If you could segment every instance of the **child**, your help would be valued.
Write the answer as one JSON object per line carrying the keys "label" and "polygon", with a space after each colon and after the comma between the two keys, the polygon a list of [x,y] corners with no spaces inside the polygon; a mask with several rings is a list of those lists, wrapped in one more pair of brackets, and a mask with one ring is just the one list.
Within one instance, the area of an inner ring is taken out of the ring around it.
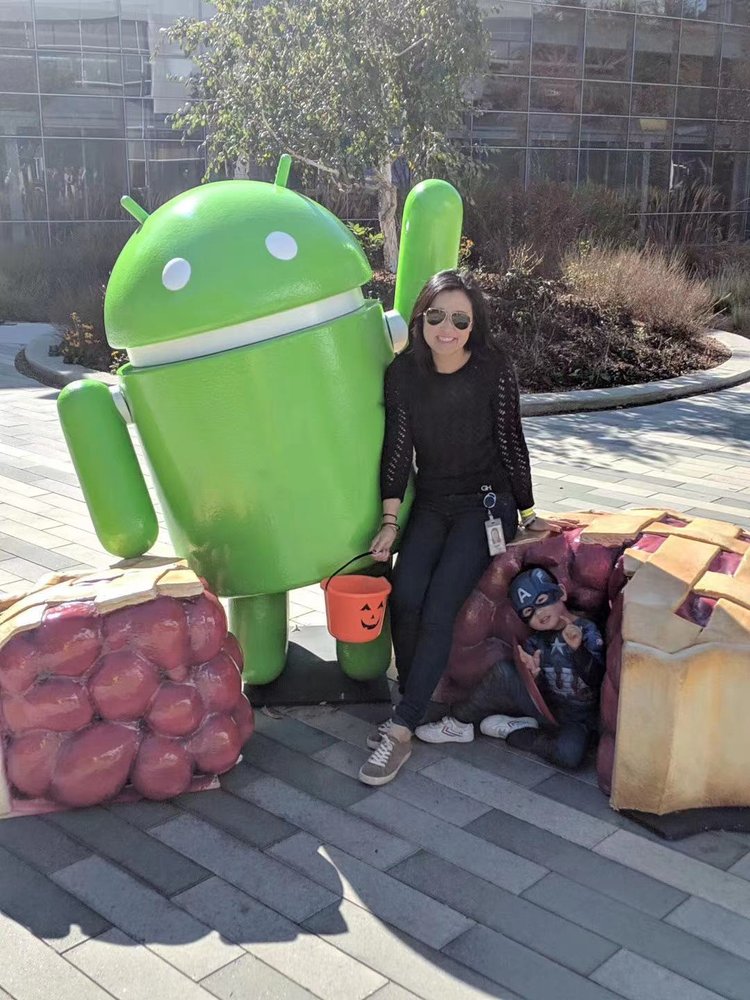
{"label": "child", "polygon": [[480,730],[483,734],[504,739],[512,746],[531,751],[558,766],[574,769],[581,764],[596,728],[599,690],[604,671],[604,644],[598,628],[590,620],[572,615],[566,607],[567,592],[548,571],[537,567],[520,573],[510,584],[509,595],[515,611],[533,632],[522,647],[517,647],[519,666],[531,675],[558,723],[556,728],[539,729],[547,721],[532,700],[515,666],[506,660],[496,663],[466,701],[455,706],[451,715],[438,722],[418,727],[415,735],[427,742],[471,742],[474,737],[473,723],[481,720]]}

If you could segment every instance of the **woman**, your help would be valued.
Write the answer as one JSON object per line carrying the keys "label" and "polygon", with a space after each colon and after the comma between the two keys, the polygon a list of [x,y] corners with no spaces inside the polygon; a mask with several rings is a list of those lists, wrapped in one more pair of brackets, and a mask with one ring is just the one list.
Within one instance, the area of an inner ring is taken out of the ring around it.
{"label": "woman", "polygon": [[422,290],[413,310],[408,348],[392,362],[385,375],[386,424],[381,466],[382,524],[370,547],[375,560],[388,561],[398,533],[397,517],[416,455],[416,496],[395,568],[391,609],[394,648],[402,698],[393,715],[368,737],[368,746],[375,751],[359,771],[360,781],[379,786],[392,780],[411,754],[411,740],[448,661],[455,618],[490,561],[484,499],[496,497],[492,517],[500,520],[506,541],[512,541],[520,525],[540,530],[560,531],[560,525],[535,517],[528,452],[521,425],[519,394],[511,363],[492,339],[482,292],[471,277],[452,270],[436,274]]}

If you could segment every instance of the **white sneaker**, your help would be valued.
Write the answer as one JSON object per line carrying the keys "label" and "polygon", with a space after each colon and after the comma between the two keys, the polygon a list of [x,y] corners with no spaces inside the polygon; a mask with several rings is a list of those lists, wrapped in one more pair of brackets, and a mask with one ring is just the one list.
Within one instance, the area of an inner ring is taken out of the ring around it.
{"label": "white sneaker", "polygon": [[449,742],[466,743],[474,741],[474,727],[472,723],[463,723],[449,716],[445,716],[438,722],[421,725],[415,730],[415,734],[420,740],[430,743],[444,743]]}
{"label": "white sneaker", "polygon": [[539,729],[538,721],[530,717],[513,717],[505,715],[494,715],[486,718],[480,723],[480,730],[482,734],[493,738],[506,739],[514,731],[528,728]]}

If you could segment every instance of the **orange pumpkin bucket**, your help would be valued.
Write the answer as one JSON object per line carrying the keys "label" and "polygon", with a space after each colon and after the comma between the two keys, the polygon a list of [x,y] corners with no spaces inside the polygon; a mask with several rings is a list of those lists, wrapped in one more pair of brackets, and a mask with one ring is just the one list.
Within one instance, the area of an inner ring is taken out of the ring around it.
{"label": "orange pumpkin bucket", "polygon": [[338,576],[343,570],[358,559],[372,556],[369,551],[351,559],[319,585],[324,590],[328,631],[335,638],[343,642],[363,643],[375,640],[381,634],[388,596],[392,590],[390,582],[383,577],[373,577],[365,575]]}

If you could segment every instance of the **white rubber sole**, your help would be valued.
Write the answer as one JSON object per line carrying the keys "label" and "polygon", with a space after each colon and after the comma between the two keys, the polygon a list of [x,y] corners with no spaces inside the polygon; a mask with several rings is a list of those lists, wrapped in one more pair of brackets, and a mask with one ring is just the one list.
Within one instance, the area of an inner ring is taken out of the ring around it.
{"label": "white rubber sole", "polygon": [[411,755],[411,750],[408,755],[404,756],[396,769],[388,775],[380,776],[374,776],[363,774],[361,769],[358,776],[361,783],[371,786],[382,786],[392,781],[397,775]]}

